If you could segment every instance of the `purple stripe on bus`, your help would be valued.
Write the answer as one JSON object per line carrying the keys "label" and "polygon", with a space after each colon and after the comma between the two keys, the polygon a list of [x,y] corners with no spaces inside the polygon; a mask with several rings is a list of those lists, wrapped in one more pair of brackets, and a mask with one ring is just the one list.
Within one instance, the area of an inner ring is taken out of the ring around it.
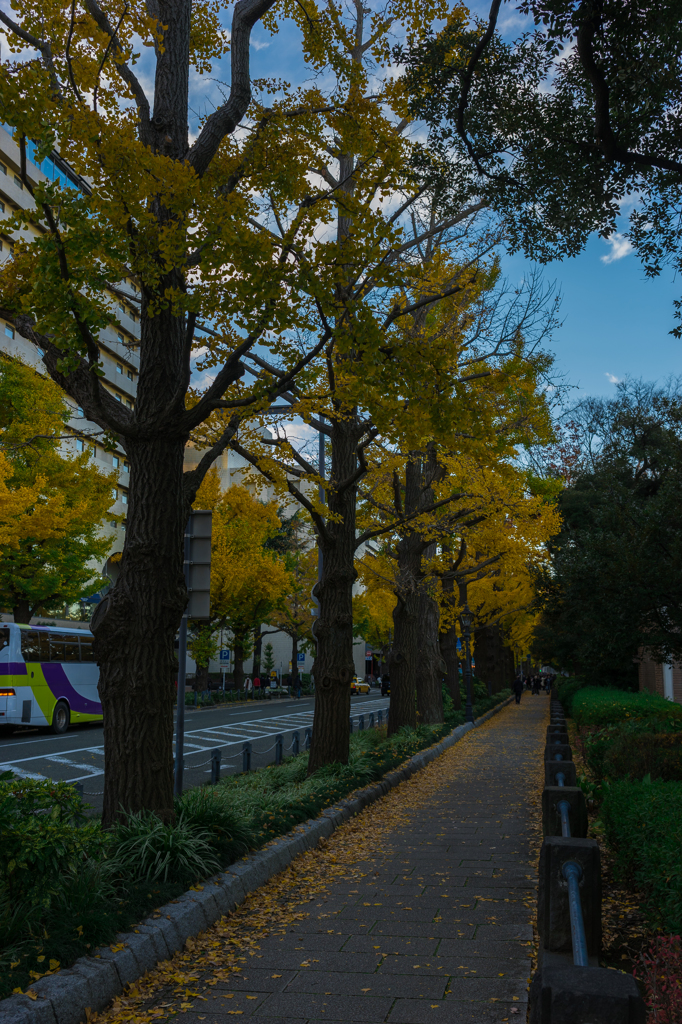
{"label": "purple stripe on bus", "polygon": [[16,663],[6,662],[4,663],[0,663],[0,676],[11,675],[27,675],[27,669],[25,663]]}
{"label": "purple stripe on bus", "polygon": [[65,698],[69,702],[71,711],[102,715],[101,703],[88,700],[76,691],[70,682],[61,664],[57,663],[41,663],[41,667],[48,685],[55,698]]}

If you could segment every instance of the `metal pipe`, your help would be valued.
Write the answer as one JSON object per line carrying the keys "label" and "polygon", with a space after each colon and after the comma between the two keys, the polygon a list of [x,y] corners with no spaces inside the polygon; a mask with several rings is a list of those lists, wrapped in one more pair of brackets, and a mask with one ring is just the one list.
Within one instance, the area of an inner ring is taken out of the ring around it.
{"label": "metal pipe", "polygon": [[582,876],[582,867],[575,861],[566,861],[562,867],[562,874],[567,883],[574,965],[584,967],[589,966],[588,959],[586,938],[579,887],[579,883]]}
{"label": "metal pipe", "polygon": [[555,780],[558,787],[565,787],[565,777],[564,773],[560,772],[555,775]]}
{"label": "metal pipe", "polygon": [[570,820],[569,816],[570,812],[570,803],[566,800],[561,800],[557,806],[560,814],[561,820],[562,837],[571,837]]}

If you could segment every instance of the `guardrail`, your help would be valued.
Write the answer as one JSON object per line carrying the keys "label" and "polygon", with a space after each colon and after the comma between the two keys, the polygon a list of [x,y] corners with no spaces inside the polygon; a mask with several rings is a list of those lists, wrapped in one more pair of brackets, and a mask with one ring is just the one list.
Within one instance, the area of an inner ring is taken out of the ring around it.
{"label": "guardrail", "polygon": [[540,943],[537,968],[530,989],[530,1024],[645,1024],[646,1011],[634,977],[598,966],[601,947],[601,873],[599,845],[587,836],[587,811],[583,792],[576,784],[577,779],[563,710],[553,689],[551,693],[550,717],[545,750],[545,786],[542,797],[543,830],[544,838],[540,854],[537,927]]}
{"label": "guardrail", "polygon": [[[215,786],[220,780],[223,767],[231,767],[228,762],[234,762],[234,774],[246,773],[258,767],[264,767],[271,763],[278,765],[282,763],[286,754],[297,756],[302,749],[309,750],[312,742],[312,727],[300,727],[290,733],[291,742],[285,747],[284,734],[275,734],[273,746],[262,750],[253,750],[253,740],[242,741],[241,749],[232,754],[226,754],[225,749],[238,745],[239,741],[226,744],[225,747],[217,747],[212,750],[209,758],[196,764],[184,762],[184,771],[196,770],[210,765],[210,783]],[[354,721],[358,731],[382,727],[388,716],[384,709],[380,709],[376,712],[369,712],[366,726],[365,721],[366,712],[351,714],[349,720],[350,734],[354,733]],[[76,782],[75,787],[81,798],[103,795],[103,791],[93,792],[85,791],[82,782]],[[274,758],[263,763],[263,759],[274,752]],[[303,744],[301,745],[301,732],[303,732]],[[241,772],[238,770],[241,759]]]}

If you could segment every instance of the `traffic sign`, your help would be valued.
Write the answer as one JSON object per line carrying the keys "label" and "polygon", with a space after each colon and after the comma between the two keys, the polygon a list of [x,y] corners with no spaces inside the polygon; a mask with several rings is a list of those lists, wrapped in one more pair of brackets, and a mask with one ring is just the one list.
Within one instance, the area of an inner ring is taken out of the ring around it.
{"label": "traffic sign", "polygon": [[220,649],[220,661],[229,661],[231,657],[231,651],[228,649]]}
{"label": "traffic sign", "polygon": [[297,662],[301,663],[306,661],[305,660],[305,653],[303,652],[297,652]]}

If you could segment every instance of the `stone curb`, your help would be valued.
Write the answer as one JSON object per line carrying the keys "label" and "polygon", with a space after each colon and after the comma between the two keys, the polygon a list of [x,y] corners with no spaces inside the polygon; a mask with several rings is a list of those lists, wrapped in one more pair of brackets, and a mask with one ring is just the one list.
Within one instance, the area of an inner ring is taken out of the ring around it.
{"label": "stone curb", "polygon": [[89,1013],[102,1010],[130,984],[183,948],[187,939],[204,931],[243,902],[248,895],[284,869],[300,854],[316,847],[320,839],[330,836],[337,827],[423,768],[460,740],[468,731],[484,722],[510,703],[511,696],[475,721],[458,727],[436,744],[417,754],[376,783],[324,810],[317,819],[310,819],[259,851],[233,864],[224,872],[189,890],[134,928],[132,932],[119,934],[114,945],[98,948],[92,956],[79,958],[72,967],[40,979],[29,987],[36,999],[18,993],[0,1002],[0,1024],[82,1024]]}

